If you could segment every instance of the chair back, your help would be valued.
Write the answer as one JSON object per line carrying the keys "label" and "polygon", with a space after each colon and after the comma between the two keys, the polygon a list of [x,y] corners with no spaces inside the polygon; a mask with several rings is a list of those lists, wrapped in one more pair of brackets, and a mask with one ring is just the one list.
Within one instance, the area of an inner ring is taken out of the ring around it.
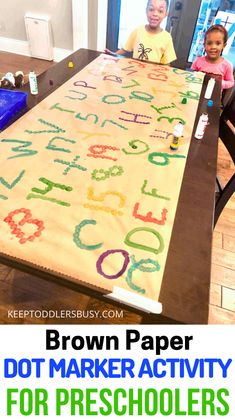
{"label": "chair back", "polygon": [[227,149],[235,165],[235,88],[234,86],[233,91],[233,92],[230,98],[221,115],[220,119],[219,136],[222,141]]}

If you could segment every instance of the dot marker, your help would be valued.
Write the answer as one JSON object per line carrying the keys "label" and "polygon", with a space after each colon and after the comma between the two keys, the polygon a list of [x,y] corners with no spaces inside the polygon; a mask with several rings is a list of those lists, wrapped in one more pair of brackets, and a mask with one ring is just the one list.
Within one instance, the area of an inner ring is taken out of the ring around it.
{"label": "dot marker", "polygon": [[68,64],[69,69],[70,68],[74,68],[72,67],[74,66],[72,61],[71,60]]}
{"label": "dot marker", "polygon": [[187,98],[183,98],[181,103],[183,104],[187,104]]}

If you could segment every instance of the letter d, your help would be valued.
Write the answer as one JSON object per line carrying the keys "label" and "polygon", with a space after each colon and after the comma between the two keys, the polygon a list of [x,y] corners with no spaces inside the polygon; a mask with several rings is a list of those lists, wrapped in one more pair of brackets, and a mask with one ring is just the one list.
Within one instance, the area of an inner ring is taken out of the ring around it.
{"label": "letter d", "polygon": [[6,358],[4,361],[4,377],[7,378],[13,378],[17,376],[17,361],[14,359],[10,358]]}

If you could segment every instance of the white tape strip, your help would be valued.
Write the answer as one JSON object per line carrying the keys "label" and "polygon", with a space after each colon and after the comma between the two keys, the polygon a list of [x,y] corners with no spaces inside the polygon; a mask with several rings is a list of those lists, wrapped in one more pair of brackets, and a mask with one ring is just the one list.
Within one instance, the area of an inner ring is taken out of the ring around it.
{"label": "white tape strip", "polygon": [[131,306],[139,308],[144,311],[151,312],[151,313],[160,314],[162,311],[162,305],[161,303],[148,298],[115,286],[114,285],[112,293],[106,295],[106,297],[111,298],[118,301],[126,303]]}

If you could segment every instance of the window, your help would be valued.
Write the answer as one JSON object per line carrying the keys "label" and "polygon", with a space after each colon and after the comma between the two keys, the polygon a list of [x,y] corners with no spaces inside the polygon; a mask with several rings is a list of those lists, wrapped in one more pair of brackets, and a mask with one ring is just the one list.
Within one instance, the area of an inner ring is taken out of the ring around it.
{"label": "window", "polygon": [[204,36],[207,29],[213,24],[222,24],[228,31],[229,37],[227,45],[223,53],[226,59],[230,60],[235,68],[235,0],[202,0],[200,9],[194,33],[191,47],[188,60],[190,62],[194,61],[196,56],[200,56],[204,54]]}

